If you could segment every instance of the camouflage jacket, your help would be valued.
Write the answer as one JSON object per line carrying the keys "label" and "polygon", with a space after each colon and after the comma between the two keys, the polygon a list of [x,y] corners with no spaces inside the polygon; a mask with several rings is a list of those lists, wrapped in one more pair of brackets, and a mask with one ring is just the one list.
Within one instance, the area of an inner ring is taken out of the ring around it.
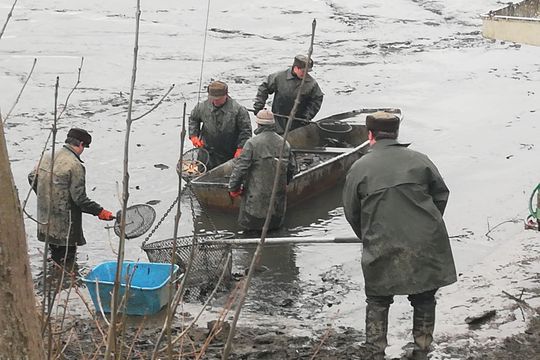
{"label": "camouflage jacket", "polygon": [[38,169],[34,169],[27,178],[30,184],[34,183],[34,189],[37,195],[37,220],[42,224],[38,224],[38,240],[45,241],[47,230],[47,225],[41,225],[47,223],[49,204],[51,210],[49,228],[49,244],[64,246],[84,245],[86,241],[83,234],[82,223],[82,212],[94,215],[98,215],[102,209],[100,205],[87,197],[85,186],[85,169],[78,155],[71,150],[69,146],[65,146],[55,154],[53,170],[53,187],[51,195],[50,188],[51,158],[50,154],[44,156]]}
{"label": "camouflage jacket", "polygon": [[[229,182],[229,191],[235,191],[243,187],[238,221],[239,225],[247,229],[258,230],[262,229],[269,206],[279,152],[284,139],[275,132],[275,126],[262,126],[255,130],[255,136],[246,142],[242,153],[235,163]],[[281,175],[274,205],[270,228],[277,228],[282,224],[286,208],[286,197],[287,183],[293,177],[294,167],[290,146],[288,142],[283,156]]]}
{"label": "camouflage jacket", "polygon": [[443,219],[443,214],[448,198],[449,192],[435,165],[425,155],[412,150],[394,140],[383,139],[376,142],[370,152],[355,162],[348,173],[343,193],[343,202],[346,217],[358,237],[363,240],[362,265],[365,281],[365,290],[367,295],[377,296],[415,294],[445,286],[456,281],[456,273],[448,235]]}
{"label": "camouflage jacket", "polygon": [[208,168],[212,168],[233,158],[236,149],[244,147],[245,142],[252,136],[252,130],[249,115],[246,109],[231,98],[230,97],[222,107],[214,107],[211,102],[207,100],[195,106],[191,113],[189,121],[189,136],[197,136],[203,140],[205,144],[205,149],[208,150],[210,157]]}
{"label": "camouflage jacket", "polygon": [[[269,94],[274,94],[272,105],[272,113],[282,115],[289,116],[294,104],[295,99],[302,80],[293,75],[292,68],[271,74],[259,87],[253,106],[256,112],[264,107]],[[314,118],[320,109],[324,95],[315,79],[311,75],[307,74],[300,98],[300,102],[295,117],[310,120]],[[279,131],[285,128],[287,118],[276,116],[276,120],[280,128]],[[296,122],[291,123],[291,130],[302,125],[302,123]]]}

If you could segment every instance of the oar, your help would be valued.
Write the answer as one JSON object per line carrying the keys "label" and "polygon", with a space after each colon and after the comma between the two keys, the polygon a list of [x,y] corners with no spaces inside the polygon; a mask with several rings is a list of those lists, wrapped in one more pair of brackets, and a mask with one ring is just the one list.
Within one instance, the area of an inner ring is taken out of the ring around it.
{"label": "oar", "polygon": [[[274,238],[266,238],[265,244],[315,244],[338,243],[362,243],[362,240],[356,237],[278,237]],[[241,246],[258,244],[261,240],[258,238],[246,238],[244,239],[223,239],[207,240],[203,242],[206,244],[225,244],[233,246]]]}
{"label": "oar", "polygon": [[[293,117],[292,119],[295,121],[301,122],[306,124],[310,124],[311,122],[312,121],[302,118]],[[289,116],[278,114],[274,114],[276,113],[272,114],[277,117],[289,119]],[[254,113],[256,116],[257,112],[253,109],[247,109],[248,111]]]}

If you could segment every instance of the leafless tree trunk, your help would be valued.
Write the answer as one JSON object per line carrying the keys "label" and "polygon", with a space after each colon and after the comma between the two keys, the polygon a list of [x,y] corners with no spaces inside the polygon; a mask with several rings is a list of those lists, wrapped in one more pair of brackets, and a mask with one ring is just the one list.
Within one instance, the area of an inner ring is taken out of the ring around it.
{"label": "leafless tree trunk", "polygon": [[32,282],[29,261],[27,255],[27,245],[22,213],[9,162],[3,126],[0,124],[0,200],[0,252],[0,356],[10,359],[43,359],[44,351]]}

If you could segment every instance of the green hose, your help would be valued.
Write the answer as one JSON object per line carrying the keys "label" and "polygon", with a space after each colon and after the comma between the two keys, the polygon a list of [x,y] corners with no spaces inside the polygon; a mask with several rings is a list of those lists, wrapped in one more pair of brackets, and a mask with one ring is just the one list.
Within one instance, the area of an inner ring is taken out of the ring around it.
{"label": "green hose", "polygon": [[[540,218],[540,182],[533,190],[530,197],[529,202],[529,207],[530,217],[536,218],[537,222]],[[536,193],[538,193],[537,204],[536,209],[533,209],[533,200]]]}

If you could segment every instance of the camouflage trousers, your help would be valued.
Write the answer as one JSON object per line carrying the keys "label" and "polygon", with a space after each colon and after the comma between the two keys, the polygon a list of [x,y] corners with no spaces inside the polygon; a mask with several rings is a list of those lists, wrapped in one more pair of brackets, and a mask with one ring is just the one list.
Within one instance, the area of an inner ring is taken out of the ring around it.
{"label": "camouflage trousers", "polygon": [[[421,293],[409,295],[408,299],[413,307],[414,311],[413,316],[413,327],[414,349],[408,358],[415,360],[423,360],[428,359],[427,355],[433,339],[436,301],[434,295],[438,289],[435,289]],[[387,343],[388,321],[388,313],[390,305],[393,303],[393,295],[387,296],[373,296],[367,295],[366,320],[366,338],[365,347],[367,355],[366,359],[373,360],[384,360]]]}

